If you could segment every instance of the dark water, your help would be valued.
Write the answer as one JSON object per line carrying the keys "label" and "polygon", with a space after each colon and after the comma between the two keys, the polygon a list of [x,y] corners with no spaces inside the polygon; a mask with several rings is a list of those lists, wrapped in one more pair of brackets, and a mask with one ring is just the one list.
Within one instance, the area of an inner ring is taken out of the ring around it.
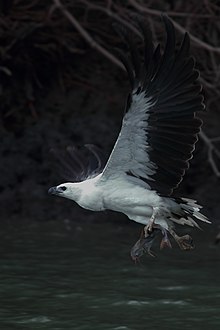
{"label": "dark water", "polygon": [[15,228],[9,225],[2,228],[0,236],[0,329],[51,329],[55,330],[70,329],[87,330],[91,329],[114,330],[165,329],[220,329],[220,246],[212,245],[212,234],[207,236],[205,232],[196,232],[196,238],[197,248],[191,252],[182,252],[174,245],[173,250],[158,251],[158,258],[144,257],[141,265],[134,265],[131,261],[129,255],[129,249],[138,237],[139,226],[126,226],[119,227],[113,224],[104,223],[100,225],[92,224],[74,229],[68,224],[51,222],[46,224],[19,226]]}

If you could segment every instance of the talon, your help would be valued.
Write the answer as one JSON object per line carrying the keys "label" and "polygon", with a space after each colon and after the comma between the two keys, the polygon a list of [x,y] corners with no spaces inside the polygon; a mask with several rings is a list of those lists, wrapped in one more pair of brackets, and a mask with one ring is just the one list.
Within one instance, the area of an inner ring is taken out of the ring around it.
{"label": "talon", "polygon": [[150,223],[144,227],[144,236],[145,238],[151,235],[153,231],[153,223]]}
{"label": "talon", "polygon": [[172,246],[170,241],[167,237],[163,237],[165,238],[162,238],[160,245],[160,249],[168,248],[172,248]]}
{"label": "talon", "polygon": [[180,249],[185,250],[190,250],[194,249],[195,246],[194,245],[192,237],[189,235],[188,234],[183,236],[179,236],[172,230],[170,230],[171,235],[173,236],[178,245],[179,245]]}
{"label": "talon", "polygon": [[185,235],[181,237],[180,236],[177,242],[182,250],[191,250],[195,248],[192,237],[191,236],[187,234],[188,235]]}

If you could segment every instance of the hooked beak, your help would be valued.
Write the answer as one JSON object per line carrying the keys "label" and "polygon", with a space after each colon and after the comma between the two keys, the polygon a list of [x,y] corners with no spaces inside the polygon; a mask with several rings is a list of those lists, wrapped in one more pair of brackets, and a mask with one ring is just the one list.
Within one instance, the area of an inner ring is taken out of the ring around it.
{"label": "hooked beak", "polygon": [[48,190],[48,194],[55,195],[56,195],[63,192],[62,190],[55,186],[56,187],[52,187]]}

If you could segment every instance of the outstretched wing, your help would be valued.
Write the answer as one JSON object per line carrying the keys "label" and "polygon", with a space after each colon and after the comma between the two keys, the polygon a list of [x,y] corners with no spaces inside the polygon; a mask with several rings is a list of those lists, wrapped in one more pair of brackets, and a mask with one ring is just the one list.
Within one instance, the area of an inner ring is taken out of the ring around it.
{"label": "outstretched wing", "polygon": [[145,184],[149,189],[153,189],[162,195],[170,195],[181,181],[184,174],[189,165],[201,125],[201,120],[195,117],[195,112],[204,110],[203,97],[201,93],[201,86],[198,81],[199,72],[195,68],[194,59],[189,55],[190,41],[186,32],[181,45],[176,52],[175,31],[172,22],[163,14],[163,21],[165,25],[167,37],[165,48],[161,56],[160,45],[154,48],[151,35],[142,20],[138,19],[138,24],[143,35],[144,41],[144,63],[142,64],[137,48],[129,34],[123,28],[119,31],[130,48],[131,60],[124,53],[119,51],[120,57],[128,73],[133,89],[128,98],[126,113],[124,117],[121,130],[112,152],[102,174],[103,179],[113,176],[124,175],[140,184]]}

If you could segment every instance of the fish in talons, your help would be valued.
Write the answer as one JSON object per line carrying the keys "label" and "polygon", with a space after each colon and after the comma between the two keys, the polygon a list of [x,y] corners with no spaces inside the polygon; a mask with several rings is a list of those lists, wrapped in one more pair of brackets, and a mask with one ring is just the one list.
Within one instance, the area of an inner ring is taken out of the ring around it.
{"label": "fish in talons", "polygon": [[155,225],[150,232],[146,227],[148,226],[145,226],[143,231],[142,231],[140,239],[138,240],[132,248],[130,252],[132,260],[136,262],[135,263],[139,261],[141,256],[145,253],[146,253],[152,257],[156,257],[156,254],[151,250],[152,246],[156,239],[161,232],[163,236],[160,245],[160,249],[168,248],[172,248],[172,246],[170,240],[169,240],[167,231],[159,225]]}
{"label": "fish in talons", "polygon": [[151,248],[156,238],[161,231],[157,228],[152,228],[152,229],[151,233],[146,234],[148,235],[142,233],[140,238],[134,245],[131,249],[130,253],[132,260],[136,263],[140,261],[140,259],[143,255],[145,253],[149,254],[152,257],[156,257],[156,256],[151,250]]}
{"label": "fish in talons", "polygon": [[[135,263],[139,262],[144,253],[146,253],[152,257],[156,257],[156,254],[151,250],[152,246],[160,232],[163,236],[160,243],[160,250],[164,249],[165,248],[172,248],[172,246],[169,238],[168,237],[168,231],[158,225],[156,225],[152,227],[151,231],[149,231],[148,226],[145,226],[141,234],[141,236],[139,240],[135,243],[130,252],[131,257],[132,259]],[[191,236],[187,234],[183,236],[180,236],[175,233],[173,229],[169,228],[169,232],[175,240],[176,242],[179,246],[181,250],[185,250],[185,251],[194,249],[195,248],[192,237]]]}

